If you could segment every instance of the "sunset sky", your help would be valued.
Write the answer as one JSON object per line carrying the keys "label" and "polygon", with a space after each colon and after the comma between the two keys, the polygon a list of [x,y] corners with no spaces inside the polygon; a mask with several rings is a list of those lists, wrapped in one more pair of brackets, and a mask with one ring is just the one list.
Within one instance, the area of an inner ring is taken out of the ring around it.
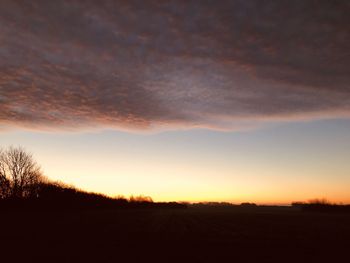
{"label": "sunset sky", "polygon": [[281,204],[323,197],[335,202],[350,202],[350,1],[261,1],[255,0],[207,1],[24,1],[2,0],[0,4],[0,146],[20,145],[32,152],[49,178],[65,182],[86,190],[112,195],[147,195],[158,201],[210,201],[249,202]]}

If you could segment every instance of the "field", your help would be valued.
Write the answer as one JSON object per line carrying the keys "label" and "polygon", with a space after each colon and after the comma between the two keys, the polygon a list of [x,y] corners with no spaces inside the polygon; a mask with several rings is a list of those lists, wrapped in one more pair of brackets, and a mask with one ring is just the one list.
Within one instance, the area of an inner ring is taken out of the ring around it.
{"label": "field", "polygon": [[[0,251],[2,258],[8,258],[7,262],[177,262],[340,262],[341,258],[350,254],[350,214],[333,213],[335,214],[302,212],[290,207],[254,207],[250,208],[232,207],[206,207],[190,207],[186,209],[139,209],[38,212],[20,211],[0,211],[1,237]],[[350,262],[349,256],[344,262]]]}

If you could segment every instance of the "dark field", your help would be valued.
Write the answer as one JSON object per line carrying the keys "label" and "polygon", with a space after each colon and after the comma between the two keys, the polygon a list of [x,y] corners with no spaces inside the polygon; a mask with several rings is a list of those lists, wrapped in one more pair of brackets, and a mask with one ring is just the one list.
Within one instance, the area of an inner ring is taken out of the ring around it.
{"label": "dark field", "polygon": [[186,209],[150,209],[140,210],[134,209],[114,210],[41,212],[20,211],[22,212],[0,211],[1,237],[0,249],[2,262],[146,262],[350,262],[350,214],[336,214],[302,212],[290,207],[257,207],[253,208],[231,207],[207,207],[195,208],[191,207]]}

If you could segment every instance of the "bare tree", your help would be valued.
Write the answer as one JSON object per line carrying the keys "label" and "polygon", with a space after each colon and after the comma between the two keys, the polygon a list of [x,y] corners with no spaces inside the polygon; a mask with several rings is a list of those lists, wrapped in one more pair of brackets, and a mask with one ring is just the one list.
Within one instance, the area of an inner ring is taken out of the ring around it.
{"label": "bare tree", "polygon": [[0,199],[2,199],[8,197],[10,194],[10,180],[8,176],[8,170],[3,160],[5,155],[4,151],[1,148],[0,150]]}
{"label": "bare tree", "polygon": [[32,154],[26,152],[23,148],[19,147],[15,148],[11,147],[6,150],[0,150],[0,198],[6,198],[10,197],[17,198],[26,198],[36,196],[38,191],[38,188],[43,177],[41,172],[40,167],[35,161],[32,156]]}

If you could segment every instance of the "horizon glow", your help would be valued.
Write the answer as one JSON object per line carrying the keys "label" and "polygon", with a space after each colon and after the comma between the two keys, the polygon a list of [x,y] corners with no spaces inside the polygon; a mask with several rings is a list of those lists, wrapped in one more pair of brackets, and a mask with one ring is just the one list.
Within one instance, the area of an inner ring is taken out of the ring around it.
{"label": "horizon glow", "polygon": [[210,201],[239,203],[244,202],[254,202],[260,204],[289,204],[294,201],[304,201],[317,198],[326,198],[333,202],[350,203],[350,197],[348,189],[350,183],[349,174],[350,140],[350,120],[329,120],[312,122],[299,122],[273,126],[251,131],[233,132],[221,132],[206,130],[175,131],[150,134],[132,134],[124,132],[109,131],[77,133],[43,133],[22,131],[3,133],[0,137],[0,146],[21,145],[33,153],[48,178],[73,185],[84,190],[103,193],[112,196],[122,195],[128,197],[132,195],[141,195],[150,196],[156,201],[187,201],[191,202]]}

